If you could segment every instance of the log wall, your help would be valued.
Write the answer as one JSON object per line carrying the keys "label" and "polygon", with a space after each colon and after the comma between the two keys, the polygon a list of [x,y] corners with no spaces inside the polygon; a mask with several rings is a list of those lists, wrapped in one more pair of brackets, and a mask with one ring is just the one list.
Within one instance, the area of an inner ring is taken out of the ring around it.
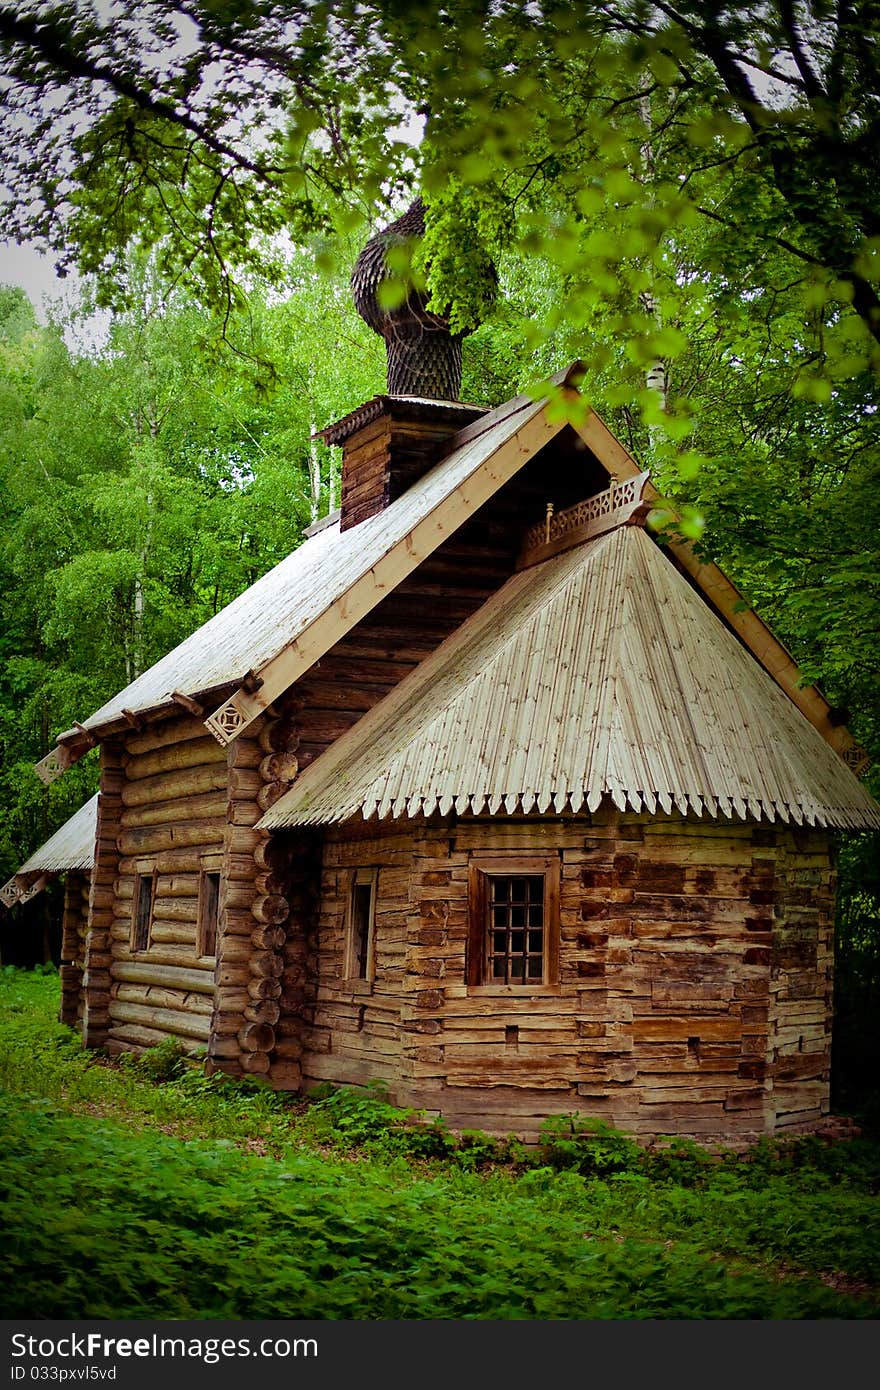
{"label": "log wall", "polygon": [[[588,818],[479,820],[328,832],[324,853],[315,999],[302,1062],[305,1083],[387,1081],[399,1101],[442,1113],[453,1125],[535,1137],[542,1119],[553,1112],[598,1116],[644,1137],[675,1133],[706,1139],[741,1140],[818,1120],[828,1110],[831,997],[830,951],[834,882],[826,834],[687,818],[618,815],[614,810]],[[473,855],[514,857],[517,851],[561,854],[559,981],[543,987],[468,986],[465,982],[469,864]],[[344,926],[351,871],[354,867],[378,867],[376,980],[369,991],[343,979]]]}
{"label": "log wall", "polygon": [[110,1025],[111,973],[114,945],[115,884],[119,860],[119,832],[125,776],[123,767],[124,749],[120,738],[103,741],[100,749],[101,769],[96,832],[95,861],[90,883],[87,936],[83,961],[81,1027],[84,1046],[91,1048],[103,1047],[107,1042]]}
{"label": "log wall", "polygon": [[[125,736],[121,755],[116,840],[117,859],[111,889],[112,981],[109,992],[107,1049],[112,1053],[146,1048],[174,1035],[188,1049],[208,1046],[214,1006],[215,957],[199,955],[199,890],[201,870],[220,871],[227,828],[227,753],[194,717],[185,716],[160,723]],[[149,950],[134,952],[131,946],[132,911],[137,875],[156,875]]]}
{"label": "log wall", "polygon": [[60,1021],[74,1028],[81,1028],[84,1004],[82,985],[85,963],[91,872],[72,870],[66,875],[63,915],[60,975],[61,991]]}
{"label": "log wall", "polygon": [[[306,1084],[328,1081],[336,1083],[365,1084],[376,1077],[399,1084],[406,1069],[403,1021],[409,985],[406,977],[411,885],[415,856],[422,851],[422,839],[406,828],[352,839],[330,834],[323,853],[312,1001],[306,1015],[310,1023],[304,1034],[303,1078]],[[378,868],[376,895],[376,964],[374,981],[345,979],[345,930],[353,870],[359,867]]]}

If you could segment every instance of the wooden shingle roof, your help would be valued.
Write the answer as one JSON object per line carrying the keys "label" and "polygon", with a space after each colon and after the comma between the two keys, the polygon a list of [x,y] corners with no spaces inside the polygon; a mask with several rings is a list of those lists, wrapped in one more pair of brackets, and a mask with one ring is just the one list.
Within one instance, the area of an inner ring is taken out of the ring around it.
{"label": "wooden shingle roof", "polygon": [[207,702],[205,725],[223,743],[230,741],[428,556],[530,458],[565,426],[564,415],[546,411],[547,400],[522,395],[475,421],[455,436],[450,454],[383,511],[342,533],[337,523],[319,531],[200,628],[71,731],[59,737],[59,746],[36,769],[49,782],[86,751],[93,741],[125,725],[126,719],[172,707],[175,693],[194,698],[241,683],[238,691],[212,714]]}
{"label": "wooden shingle roof", "polygon": [[98,792],[20,866],[15,875],[0,889],[0,901],[7,907],[31,897],[57,875],[70,870],[90,870],[94,865],[97,822]]}
{"label": "wooden shingle roof", "polygon": [[843,761],[640,525],[623,525],[517,574],[410,676],[315,762],[259,822],[263,829],[338,822],[360,814],[363,818],[465,813],[594,811],[606,796],[621,810],[679,812],[853,828],[880,826],[880,809]]}

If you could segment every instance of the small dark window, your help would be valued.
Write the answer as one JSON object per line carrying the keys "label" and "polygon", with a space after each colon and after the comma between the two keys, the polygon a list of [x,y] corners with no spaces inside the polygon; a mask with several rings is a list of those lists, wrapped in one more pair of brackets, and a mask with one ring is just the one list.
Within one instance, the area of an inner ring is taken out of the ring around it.
{"label": "small dark window", "polygon": [[543,981],[544,972],[544,875],[487,875],[488,898],[487,947],[487,981],[511,984]]}
{"label": "small dark window", "polygon": [[371,981],[375,973],[375,949],[374,934],[375,902],[377,870],[357,870],[353,876],[348,907],[348,926],[345,973],[347,978]]}
{"label": "small dark window", "polygon": [[203,872],[200,881],[199,908],[199,955],[212,956],[216,955],[220,883],[220,872]]}
{"label": "small dark window", "polygon": [[143,952],[148,950],[150,945],[150,933],[152,924],[155,882],[155,873],[137,874],[135,885],[135,892],[133,909],[132,948],[133,952]]}

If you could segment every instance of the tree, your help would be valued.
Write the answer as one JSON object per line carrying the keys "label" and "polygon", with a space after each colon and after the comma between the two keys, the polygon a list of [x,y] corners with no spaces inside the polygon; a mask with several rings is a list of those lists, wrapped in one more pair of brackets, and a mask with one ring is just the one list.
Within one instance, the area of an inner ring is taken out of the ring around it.
{"label": "tree", "polygon": [[[92,758],[45,792],[32,769],[60,732],[96,708],[294,549],[306,525],[333,502],[335,458],[309,436],[350,407],[352,390],[366,397],[381,384],[381,345],[358,319],[340,288],[294,257],[286,270],[296,298],[272,306],[254,297],[247,327],[234,327],[272,368],[270,386],[255,383],[252,361],[215,352],[199,306],[161,283],[153,266],[128,266],[134,306],[115,320],[108,345],[85,354],[68,351],[58,326],[40,329],[22,291],[0,289],[0,493],[3,517],[0,559],[0,742],[3,754],[0,856],[8,873],[77,807],[93,787],[97,771]],[[315,371],[315,363],[335,361],[338,372]]]}
{"label": "tree", "polygon": [[[638,294],[649,264],[681,226],[704,220],[720,230],[713,273],[731,276],[771,246],[784,253],[786,284],[797,279],[805,307],[849,324],[846,353],[855,373],[878,362],[878,133],[877,8],[873,0],[783,0],[722,8],[708,0],[594,2],[453,0],[414,7],[396,0],[278,4],[273,0],[223,5],[200,0],[121,1],[107,18],[80,2],[0,9],[0,41],[9,88],[3,109],[12,161],[3,224],[6,236],[41,237],[67,261],[100,274],[108,302],[125,297],[125,251],[133,239],[160,250],[163,272],[188,283],[229,322],[238,284],[256,271],[277,271],[277,237],[323,238],[420,185],[433,210],[426,255],[431,288],[466,323],[479,315],[475,252],[548,253],[593,294],[609,294],[612,281]],[[588,230],[599,210],[615,210],[622,235],[616,246]],[[426,120],[418,147],[388,132],[416,112]]]}

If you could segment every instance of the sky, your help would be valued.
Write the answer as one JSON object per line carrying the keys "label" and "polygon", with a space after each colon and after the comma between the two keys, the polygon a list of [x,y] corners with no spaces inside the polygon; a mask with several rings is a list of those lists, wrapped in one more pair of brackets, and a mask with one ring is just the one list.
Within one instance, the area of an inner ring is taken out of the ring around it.
{"label": "sky", "polygon": [[[66,308],[73,307],[82,280],[72,271],[63,281],[56,275],[52,257],[41,253],[32,246],[0,241],[0,284],[12,285],[24,289],[33,305],[40,323],[47,323],[53,307],[59,308],[64,317]],[[70,350],[88,351],[105,343],[108,335],[111,315],[106,311],[97,311],[84,319],[78,318],[75,323],[66,323],[64,337]]]}
{"label": "sky", "polygon": [[46,313],[50,300],[59,298],[65,291],[66,285],[56,277],[51,259],[39,253],[32,247],[5,242],[0,244],[0,282],[21,287],[27,292],[42,322],[46,322]]}

